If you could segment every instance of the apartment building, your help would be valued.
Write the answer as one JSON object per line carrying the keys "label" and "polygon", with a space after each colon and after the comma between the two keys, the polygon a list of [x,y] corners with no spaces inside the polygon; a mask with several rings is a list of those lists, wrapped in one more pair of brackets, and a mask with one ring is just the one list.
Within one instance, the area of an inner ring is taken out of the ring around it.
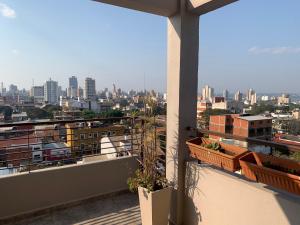
{"label": "apartment building", "polygon": [[48,82],[47,80],[44,86],[44,101],[49,103],[50,104],[56,104],[58,101],[59,92],[58,87],[58,82],[54,81],[50,79]]}
{"label": "apartment building", "polygon": [[90,78],[86,78],[85,80],[84,87],[84,99],[88,99],[91,100],[95,99],[96,95],[96,84],[94,79]]}
{"label": "apartment building", "polygon": [[287,105],[291,103],[290,96],[287,94],[282,94],[282,96],[279,96],[278,99],[278,104],[279,106],[283,105]]}
{"label": "apartment building", "polygon": [[75,155],[84,155],[100,153],[101,151],[101,141],[103,137],[118,136],[123,136],[125,133],[125,127],[120,125],[114,125],[108,126],[100,125],[95,122],[86,124],[84,123],[70,124],[66,124],[67,134],[67,146],[71,148],[72,153]]}
{"label": "apartment building", "polygon": [[210,117],[210,122],[209,129],[212,131],[218,132],[226,134],[231,134],[236,136],[248,138],[248,137],[266,139],[270,140],[272,136],[272,118],[261,116],[242,115],[236,114],[228,114],[226,115],[218,115]]}

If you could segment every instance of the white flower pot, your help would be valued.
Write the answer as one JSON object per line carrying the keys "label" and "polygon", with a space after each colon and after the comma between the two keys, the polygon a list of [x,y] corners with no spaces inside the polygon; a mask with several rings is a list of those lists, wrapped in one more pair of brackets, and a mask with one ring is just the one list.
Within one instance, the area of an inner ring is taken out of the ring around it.
{"label": "white flower pot", "polygon": [[153,192],[148,193],[148,190],[144,188],[140,187],[138,188],[140,207],[141,211],[142,225],[168,225],[168,221],[170,208],[172,190],[171,186],[164,189]]}

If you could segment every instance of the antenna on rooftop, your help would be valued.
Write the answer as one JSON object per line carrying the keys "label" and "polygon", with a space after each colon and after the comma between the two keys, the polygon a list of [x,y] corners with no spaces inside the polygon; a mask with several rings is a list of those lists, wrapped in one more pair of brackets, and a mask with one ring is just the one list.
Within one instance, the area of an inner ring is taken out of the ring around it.
{"label": "antenna on rooftop", "polygon": [[144,92],[146,95],[146,79],[145,75],[146,75],[144,71]]}

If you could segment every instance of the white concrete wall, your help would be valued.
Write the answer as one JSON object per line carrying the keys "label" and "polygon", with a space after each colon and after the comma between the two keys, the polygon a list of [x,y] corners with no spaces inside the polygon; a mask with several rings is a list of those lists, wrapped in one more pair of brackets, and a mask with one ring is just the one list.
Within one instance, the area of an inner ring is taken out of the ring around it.
{"label": "white concrete wall", "polygon": [[240,176],[228,173],[203,165],[199,165],[195,162],[191,162],[187,164],[187,185],[184,209],[184,224],[189,225],[289,225],[300,225],[300,196],[293,195],[267,186],[262,184],[247,181]]}
{"label": "white concrete wall", "polygon": [[106,158],[111,159],[116,158],[117,156],[117,149],[111,141],[112,140],[108,137],[103,137],[101,140],[101,154],[105,154]]}
{"label": "white concrete wall", "polygon": [[0,224],[2,219],[42,210],[94,197],[121,191],[128,189],[127,180],[138,167],[138,163],[135,157],[122,157],[122,158],[78,165],[74,165],[54,168],[13,175],[0,178]]}

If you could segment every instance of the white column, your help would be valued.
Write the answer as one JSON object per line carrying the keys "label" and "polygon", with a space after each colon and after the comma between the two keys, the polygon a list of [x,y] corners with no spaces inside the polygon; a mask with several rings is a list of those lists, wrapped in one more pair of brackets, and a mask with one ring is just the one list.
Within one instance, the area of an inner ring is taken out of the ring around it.
{"label": "white column", "polygon": [[183,208],[185,169],[185,160],[188,156],[187,147],[185,143],[188,138],[193,135],[193,131],[188,131],[186,127],[196,127],[197,88],[198,86],[198,62],[199,40],[199,17],[194,14],[187,13],[186,8],[186,0],[181,0],[181,12],[168,19],[168,49],[167,68],[168,72],[167,83],[167,145],[166,164],[167,179],[175,185],[175,190],[172,201],[171,218],[171,222],[178,225],[182,224],[183,220]]}

